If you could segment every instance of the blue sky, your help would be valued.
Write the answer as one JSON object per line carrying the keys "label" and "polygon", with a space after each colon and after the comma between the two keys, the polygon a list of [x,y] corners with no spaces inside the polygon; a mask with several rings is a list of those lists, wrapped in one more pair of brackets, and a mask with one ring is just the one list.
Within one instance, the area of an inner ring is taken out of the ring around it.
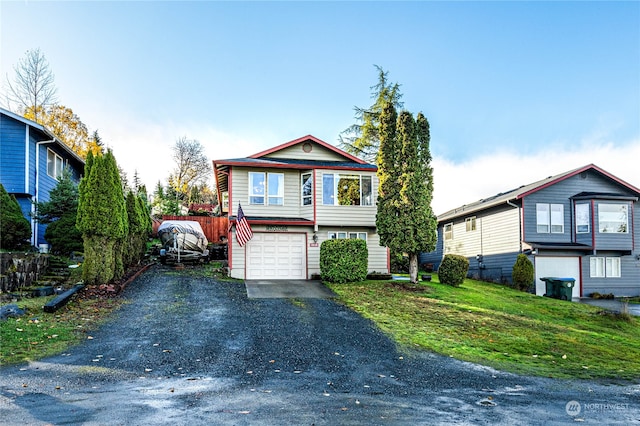
{"label": "blue sky", "polygon": [[640,2],[101,2],[4,2],[0,3],[0,69],[2,81],[14,76],[13,67],[28,49],[41,48],[54,71],[59,103],[72,108],[92,131],[96,128],[130,177],[135,169],[150,189],[171,171],[170,148],[181,135],[201,141],[210,159],[243,157],[308,134],[336,145],[339,133],[355,121],[353,107],[371,105],[370,87],[378,81],[374,63],[387,70],[392,81],[400,83],[406,108],[415,113],[422,111],[430,121],[435,182],[434,207],[436,213],[592,162],[639,188],[640,128]]}

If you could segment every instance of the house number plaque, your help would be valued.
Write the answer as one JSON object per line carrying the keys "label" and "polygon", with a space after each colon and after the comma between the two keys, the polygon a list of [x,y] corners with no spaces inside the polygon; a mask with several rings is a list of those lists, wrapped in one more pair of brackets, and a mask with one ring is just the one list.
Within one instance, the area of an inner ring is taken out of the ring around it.
{"label": "house number plaque", "polygon": [[288,232],[288,226],[282,225],[267,225],[266,227],[266,231],[273,232]]}

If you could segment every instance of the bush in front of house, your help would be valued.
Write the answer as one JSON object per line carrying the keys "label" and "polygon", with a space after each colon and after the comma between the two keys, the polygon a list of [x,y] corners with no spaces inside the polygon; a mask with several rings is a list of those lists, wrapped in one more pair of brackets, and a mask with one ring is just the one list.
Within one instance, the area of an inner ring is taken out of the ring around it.
{"label": "bush in front of house", "polygon": [[336,283],[342,283],[362,281],[366,279],[368,267],[368,252],[366,241],[359,239],[334,239],[325,241],[321,244],[320,253],[320,265],[321,279],[325,281]]}
{"label": "bush in front of house", "polygon": [[467,258],[463,256],[452,254],[446,254],[444,257],[438,269],[438,275],[440,283],[451,285],[456,287],[463,283],[464,279],[466,278],[469,267],[469,262]]}
{"label": "bush in front of house", "polygon": [[519,290],[524,291],[528,291],[531,287],[533,283],[534,279],[534,268],[532,263],[525,254],[519,254],[513,267],[512,271],[512,275],[513,287]]}
{"label": "bush in front of house", "polygon": [[0,183],[0,248],[5,249],[20,249],[24,246],[28,245],[28,241],[31,236],[31,226],[29,222],[24,216],[20,207],[15,197],[7,193],[3,185]]}

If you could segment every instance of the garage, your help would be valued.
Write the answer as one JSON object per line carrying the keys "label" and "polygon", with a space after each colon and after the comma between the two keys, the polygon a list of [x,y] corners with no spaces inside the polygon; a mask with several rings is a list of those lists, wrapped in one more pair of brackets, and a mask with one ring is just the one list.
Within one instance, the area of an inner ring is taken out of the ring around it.
{"label": "garage", "polygon": [[246,244],[246,279],[306,279],[306,234],[302,233],[254,233],[253,238]]}
{"label": "garage", "polygon": [[541,281],[540,278],[547,277],[573,278],[576,279],[572,294],[572,297],[576,298],[581,297],[580,291],[581,287],[580,262],[580,257],[561,257],[535,256],[536,295],[544,295],[546,288],[545,282]]}

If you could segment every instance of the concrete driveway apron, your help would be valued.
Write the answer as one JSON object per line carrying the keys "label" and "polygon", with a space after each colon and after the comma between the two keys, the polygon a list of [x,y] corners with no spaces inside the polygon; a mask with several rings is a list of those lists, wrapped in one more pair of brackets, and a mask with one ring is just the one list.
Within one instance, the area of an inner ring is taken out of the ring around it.
{"label": "concrete driveway apron", "polygon": [[179,271],[158,265],[139,277],[123,292],[127,302],[104,327],[87,334],[86,341],[65,353],[36,362],[0,368],[0,423],[10,425],[327,425],[457,425],[571,424],[576,420],[591,424],[640,424],[639,385],[523,377],[429,353],[400,349],[369,321],[332,299],[300,298],[248,299],[244,283],[237,281],[219,281],[205,276],[198,267]]}
{"label": "concrete driveway apron", "polygon": [[318,298],[323,299],[336,297],[336,295],[319,281],[315,280],[246,280],[245,284],[247,292],[247,297],[251,299],[256,298]]}

